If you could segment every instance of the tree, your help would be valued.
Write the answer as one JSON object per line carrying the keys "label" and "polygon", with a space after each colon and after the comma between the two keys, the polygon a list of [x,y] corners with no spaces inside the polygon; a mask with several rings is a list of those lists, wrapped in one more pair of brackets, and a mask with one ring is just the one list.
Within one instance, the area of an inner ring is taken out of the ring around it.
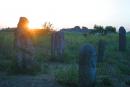
{"label": "tree", "polygon": [[51,23],[50,22],[46,23],[48,22],[45,22],[42,27],[42,29],[43,29],[47,32],[49,32],[53,30],[53,27]]}
{"label": "tree", "polygon": [[105,29],[105,33],[116,33],[116,28],[112,26],[106,26]]}
{"label": "tree", "polygon": [[94,31],[102,34],[104,33],[104,29],[103,26],[95,25],[94,26]]}
{"label": "tree", "polygon": [[76,30],[80,30],[80,27],[79,26],[75,26],[74,29]]}

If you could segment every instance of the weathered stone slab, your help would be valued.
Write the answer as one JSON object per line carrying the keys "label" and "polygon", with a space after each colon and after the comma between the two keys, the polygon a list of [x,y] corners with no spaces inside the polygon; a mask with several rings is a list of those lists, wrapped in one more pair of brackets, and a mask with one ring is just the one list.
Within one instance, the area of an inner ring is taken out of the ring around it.
{"label": "weathered stone slab", "polygon": [[80,86],[78,87],[95,87],[96,77],[96,62],[97,58],[96,54],[96,50],[92,45],[88,44],[83,46],[82,46],[80,50],[79,65],[79,84]]}
{"label": "weathered stone slab", "polygon": [[51,36],[51,52],[52,56],[62,56],[64,52],[64,32],[60,31],[56,32],[53,32]]}
{"label": "weathered stone slab", "polygon": [[120,27],[119,30],[119,51],[125,51],[126,49],[126,31],[124,27]]}
{"label": "weathered stone slab", "polygon": [[28,19],[24,17],[20,17],[20,19],[18,23],[17,28],[15,32],[15,41],[16,55],[16,59],[17,65],[19,69],[31,69],[33,67],[34,61],[34,51],[35,53],[34,47],[32,41],[32,37],[30,31],[29,33],[28,23],[29,23]]}

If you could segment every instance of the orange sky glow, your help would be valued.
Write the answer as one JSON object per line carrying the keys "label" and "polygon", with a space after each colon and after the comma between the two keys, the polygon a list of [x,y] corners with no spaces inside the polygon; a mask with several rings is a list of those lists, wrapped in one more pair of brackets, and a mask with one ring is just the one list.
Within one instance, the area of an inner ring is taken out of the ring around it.
{"label": "orange sky glow", "polygon": [[117,27],[124,25],[129,31],[130,25],[130,16],[129,18],[130,13],[129,9],[130,7],[129,2],[130,4],[130,0],[2,0],[0,4],[0,12],[1,10],[0,19],[0,27],[16,27],[19,19],[19,17],[24,16],[28,18],[30,22],[30,25],[28,25],[32,28],[40,28],[45,22],[49,22],[53,24],[53,25],[57,30],[63,28],[73,27],[78,25],[79,26],[85,26],[89,28],[93,28],[93,25],[96,24],[105,26],[110,25]]}

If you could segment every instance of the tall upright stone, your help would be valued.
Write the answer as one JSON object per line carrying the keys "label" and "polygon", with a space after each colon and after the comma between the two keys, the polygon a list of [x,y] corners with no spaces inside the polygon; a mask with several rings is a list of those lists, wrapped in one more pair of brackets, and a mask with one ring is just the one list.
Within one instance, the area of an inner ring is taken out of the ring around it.
{"label": "tall upright stone", "polygon": [[65,45],[64,38],[64,32],[59,31],[58,34],[59,46],[58,45],[59,49],[58,47],[59,53],[61,55],[63,55],[64,51],[64,43]]}
{"label": "tall upright stone", "polygon": [[79,65],[79,84],[80,86],[78,87],[95,87],[96,81],[96,61],[97,57],[96,54],[96,50],[92,45],[88,44],[83,46],[82,46],[80,50]]}
{"label": "tall upright stone", "polygon": [[57,32],[53,32],[51,35],[51,55],[53,56],[55,53],[54,54],[55,50],[55,33]]}
{"label": "tall upright stone", "polygon": [[51,36],[51,52],[52,56],[58,57],[56,56],[62,56],[64,52],[64,32],[60,31],[56,32],[53,32]]}
{"label": "tall upright stone", "polygon": [[126,49],[126,31],[124,27],[120,27],[119,30],[119,51],[125,51]]}
{"label": "tall upright stone", "polygon": [[97,53],[98,57],[97,60],[98,62],[102,62],[103,60],[106,47],[106,42],[105,41],[101,39],[100,41],[99,39],[98,46],[98,55]]}
{"label": "tall upright stone", "polygon": [[33,68],[34,60],[34,48],[33,46],[31,33],[29,31],[28,24],[29,22],[27,18],[25,17],[20,17],[19,21],[17,25],[17,28],[15,32],[15,42],[16,56],[16,63],[18,68],[22,70],[23,69],[29,69]]}

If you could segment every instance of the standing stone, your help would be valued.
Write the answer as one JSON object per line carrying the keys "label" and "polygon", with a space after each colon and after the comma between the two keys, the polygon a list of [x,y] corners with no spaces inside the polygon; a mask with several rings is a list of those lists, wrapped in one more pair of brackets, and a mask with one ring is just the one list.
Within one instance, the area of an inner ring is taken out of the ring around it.
{"label": "standing stone", "polygon": [[125,51],[126,49],[126,31],[124,27],[120,27],[119,30],[119,51]]}
{"label": "standing stone", "polygon": [[60,56],[61,55],[63,55],[64,51],[64,42],[65,44],[64,39],[64,32],[60,32],[62,31],[58,32],[58,35],[59,39],[58,37],[59,41],[59,46],[58,47],[60,48],[58,48]]}
{"label": "standing stone", "polygon": [[51,52],[52,56],[62,56],[64,52],[64,32],[60,31],[56,32],[53,32],[51,36]]}
{"label": "standing stone", "polygon": [[54,47],[55,37],[55,33],[54,31],[51,35],[51,54],[53,57],[54,53],[55,47],[54,49],[55,45]]}
{"label": "standing stone", "polygon": [[29,23],[28,19],[24,17],[20,17],[20,19],[18,23],[17,28],[15,32],[15,42],[16,56],[16,61],[17,67],[21,70],[25,69],[29,69],[33,68],[34,60],[34,48],[33,46],[31,33],[29,32],[28,23]]}
{"label": "standing stone", "polygon": [[82,46],[80,50],[80,54],[79,65],[79,84],[80,86],[78,87],[95,87],[96,77],[96,61],[97,57],[96,54],[96,50],[92,45],[88,44],[83,46]]}
{"label": "standing stone", "polygon": [[103,60],[104,55],[106,47],[106,42],[103,40],[99,40],[98,45],[98,57],[97,61],[100,62],[104,61]]}

